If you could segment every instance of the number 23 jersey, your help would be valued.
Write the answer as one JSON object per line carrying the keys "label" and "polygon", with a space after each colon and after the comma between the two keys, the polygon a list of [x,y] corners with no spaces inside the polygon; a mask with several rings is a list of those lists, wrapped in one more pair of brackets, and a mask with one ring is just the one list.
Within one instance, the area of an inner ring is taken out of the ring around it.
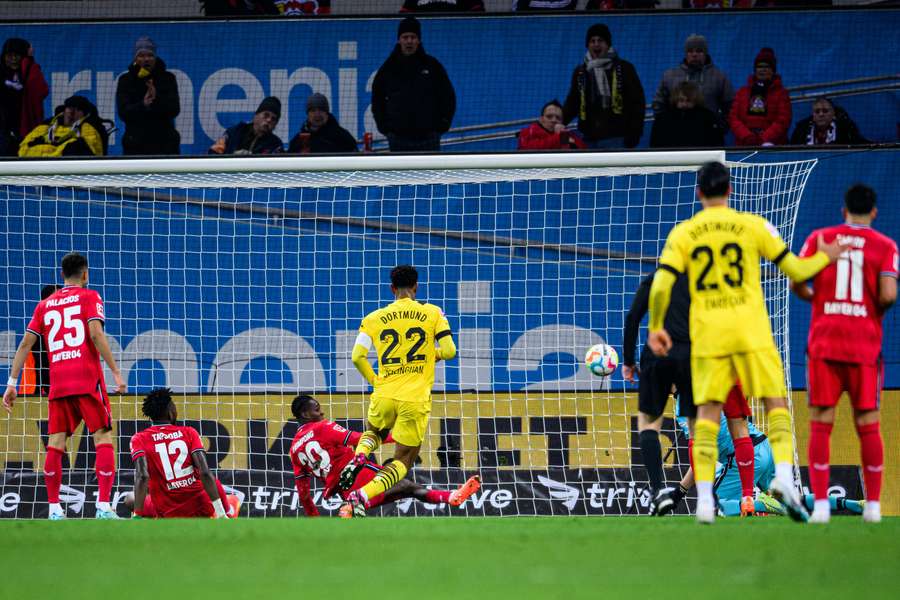
{"label": "number 23 jersey", "polygon": [[762,217],[720,206],[706,208],[673,228],[668,237],[660,259],[660,268],[679,273],[687,272],[691,297],[690,318],[690,333],[693,357],[715,357],[766,349],[775,347],[760,280],[760,256],[776,264],[790,252],[775,227]]}

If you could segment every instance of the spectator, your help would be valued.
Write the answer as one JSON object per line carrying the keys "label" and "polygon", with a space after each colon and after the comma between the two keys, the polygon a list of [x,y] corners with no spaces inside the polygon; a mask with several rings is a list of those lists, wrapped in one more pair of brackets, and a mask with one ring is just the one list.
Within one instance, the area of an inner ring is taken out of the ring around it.
{"label": "spectator", "polygon": [[584,11],[602,11],[626,9],[655,9],[658,3],[657,0],[588,0]]}
{"label": "spectator", "polygon": [[227,129],[222,136],[209,149],[209,154],[260,155],[274,154],[283,152],[283,141],[273,131],[277,125],[281,115],[281,101],[275,97],[266,97],[258,107],[250,124],[242,121]]}
{"label": "spectator", "polygon": [[822,96],[815,99],[812,105],[812,116],[798,122],[792,135],[790,143],[794,145],[867,144],[872,143],[862,136],[856,124],[843,108],[836,106],[826,97]]}
{"label": "spectator", "polygon": [[415,13],[432,12],[485,12],[483,0],[405,0],[399,12],[411,12]]}
{"label": "spectator", "polygon": [[306,107],[307,113],[307,118],[300,130],[289,143],[288,153],[349,153],[358,151],[356,140],[347,130],[340,126],[335,117],[330,113],[328,100],[323,94],[315,93],[308,98]]}
{"label": "spectator", "polygon": [[730,112],[729,123],[738,146],[770,146],[778,144],[786,144],[788,140],[787,133],[792,120],[792,110],[789,95],[776,71],[777,65],[774,51],[770,48],[762,48],[754,60],[754,74],[749,77],[747,85],[738,90]]}
{"label": "spectator", "polygon": [[562,121],[563,114],[562,107],[558,100],[554,99],[543,106],[538,120],[520,131],[518,135],[518,150],[555,150],[582,149],[587,147],[577,134],[568,132]]}
{"label": "spectator", "polygon": [[512,5],[513,11],[522,12],[552,11],[575,10],[578,4],[577,0],[513,0]]}
{"label": "spectator", "polygon": [[200,0],[205,16],[230,16],[253,15],[276,15],[280,14],[273,0]]}
{"label": "spectator", "polygon": [[665,71],[653,101],[653,111],[657,117],[674,105],[671,95],[676,86],[685,81],[691,81],[698,84],[702,93],[705,108],[713,112],[719,118],[724,128],[727,124],[729,110],[734,98],[734,91],[731,83],[725,74],[712,63],[705,37],[698,34],[692,34],[685,41],[685,57],[681,64]]}
{"label": "spectator", "polygon": [[682,0],[682,8],[705,8],[709,9],[720,8],[752,8],[754,4],[754,0]]}
{"label": "spectator", "polygon": [[106,129],[99,119],[96,107],[85,97],[76,95],[67,98],[54,117],[39,125],[27,135],[20,145],[18,153],[20,157],[98,156],[106,154]]}
{"label": "spectator", "polygon": [[587,48],[583,63],[574,69],[568,94],[564,106],[563,122],[568,123],[578,116],[578,128],[582,133],[588,146],[598,148],[635,147],[641,139],[644,124],[645,98],[643,89],[634,66],[630,62],[620,59],[611,42],[611,33],[605,24],[595,24],[588,29],[585,44]]}
{"label": "spectator", "polygon": [[699,85],[691,81],[683,81],[674,87],[671,96],[671,105],[668,110],[662,112],[655,117],[651,133],[650,146],[666,148],[708,147],[724,147],[724,130],[721,120],[711,111],[704,107],[704,99]]}
{"label": "spectator", "polygon": [[324,15],[331,13],[331,0],[274,0],[278,13],[284,16]]}
{"label": "spectator", "polygon": [[118,80],[116,94],[116,103],[119,116],[125,124],[125,131],[122,139],[123,153],[127,155],[171,155],[180,153],[180,135],[175,128],[174,120],[180,112],[180,103],[176,78],[166,68],[164,61],[156,55],[156,44],[146,35],[137,40],[134,50],[134,61]]}
{"label": "spectator", "polygon": [[0,154],[15,156],[21,140],[44,120],[43,102],[50,90],[40,68],[33,58],[33,49],[28,41],[18,38],[8,38],[3,45],[0,68],[3,84],[0,89]]}
{"label": "spectator", "polygon": [[450,127],[456,108],[455,92],[444,68],[437,59],[425,53],[421,40],[421,24],[413,17],[406,17],[400,24],[398,30],[398,42],[391,54],[375,75],[372,90],[372,111],[378,130],[387,137],[391,151],[440,151],[440,138]]}

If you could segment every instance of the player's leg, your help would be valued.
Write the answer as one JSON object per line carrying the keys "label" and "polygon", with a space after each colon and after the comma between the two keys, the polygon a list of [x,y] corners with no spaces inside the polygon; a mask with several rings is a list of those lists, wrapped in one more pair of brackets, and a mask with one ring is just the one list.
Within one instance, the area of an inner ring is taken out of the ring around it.
{"label": "player's leg", "polygon": [[743,516],[744,513],[742,505],[742,480],[735,463],[735,459],[732,457],[722,466],[717,468],[716,477],[714,485],[714,491],[718,506],[721,511],[726,517],[737,516]]}
{"label": "player's leg", "polygon": [[217,477],[215,483],[218,493],[226,511],[227,518],[237,518],[238,516],[241,504],[240,499],[233,495],[228,494],[224,487]]}
{"label": "player's leg", "polygon": [[48,516],[50,520],[60,520],[66,518],[65,511],[60,504],[60,491],[62,479],[62,464],[66,449],[66,442],[81,420],[73,406],[67,398],[49,401],[48,441],[44,469],[44,479],[47,492],[49,509]]}
{"label": "player's leg", "polygon": [[670,496],[662,490],[665,486],[661,447],[659,435],[663,419],[662,415],[671,387],[671,378],[667,377],[664,363],[666,359],[642,360],[639,384],[639,411],[637,417],[638,434],[641,454],[648,477],[652,500],[650,513],[656,515],[667,515],[674,503]]}
{"label": "player's leg", "polygon": [[717,438],[719,431],[722,405],[736,379],[730,357],[692,357],[693,400],[697,408],[697,418],[694,425],[694,443],[693,447],[694,469],[698,496],[696,517],[699,523],[713,523],[716,513],[716,506],[713,494],[713,488],[718,452]]}
{"label": "player's leg", "polygon": [[811,522],[816,523],[827,523],[830,519],[831,508],[828,493],[830,474],[830,440],[835,417],[835,407],[844,388],[843,374],[839,364],[830,364],[825,361],[809,358],[807,365],[807,379],[810,420],[810,433],[808,455],[810,488],[815,499]]}
{"label": "player's leg", "polygon": [[98,499],[96,507],[96,518],[101,519],[113,519],[118,518],[110,503],[112,489],[115,477],[115,454],[113,443],[111,411],[108,398],[104,391],[100,391],[97,395],[83,396],[78,397],[78,406],[87,428],[92,434],[95,446],[95,471],[98,483]]}
{"label": "player's leg", "polygon": [[880,500],[884,463],[884,446],[880,428],[880,419],[881,365],[849,365],[848,390],[853,404],[855,425],[859,437],[861,450],[861,460],[866,497],[863,517],[866,522],[881,522]]}
{"label": "player's leg", "polygon": [[735,466],[740,477],[741,487],[741,516],[751,516],[755,513],[754,500],[754,450],[753,443],[749,435],[749,430],[746,418],[751,414],[748,404],[739,384],[730,390],[723,408],[726,417],[728,429],[732,439],[735,452],[734,457]]}
{"label": "player's leg", "polygon": [[393,399],[373,397],[370,402],[367,414],[366,431],[361,435],[354,452],[354,458],[345,466],[340,475],[338,485],[341,490],[350,490],[367,461],[367,457],[378,448],[396,422],[397,414],[397,404]]}

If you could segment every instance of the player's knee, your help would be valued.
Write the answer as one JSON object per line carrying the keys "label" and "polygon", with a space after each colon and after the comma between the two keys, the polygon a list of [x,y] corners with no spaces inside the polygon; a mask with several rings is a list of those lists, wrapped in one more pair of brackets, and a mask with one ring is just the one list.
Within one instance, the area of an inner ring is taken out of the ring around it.
{"label": "player's knee", "polygon": [[857,428],[863,426],[874,424],[880,422],[880,415],[878,410],[865,410],[867,411],[854,410],[854,418]]}
{"label": "player's knee", "polygon": [[111,428],[101,428],[93,433],[93,437],[95,445],[100,444],[112,444],[112,432]]}

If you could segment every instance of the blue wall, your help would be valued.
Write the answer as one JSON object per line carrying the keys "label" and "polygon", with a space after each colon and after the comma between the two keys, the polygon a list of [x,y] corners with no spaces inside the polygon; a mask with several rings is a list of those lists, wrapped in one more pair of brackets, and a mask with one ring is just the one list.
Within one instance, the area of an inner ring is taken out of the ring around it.
{"label": "blue wall", "polygon": [[[47,111],[73,93],[81,92],[96,100],[104,116],[113,115],[116,77],[129,65],[135,38],[148,33],[157,41],[159,55],[173,68],[181,71],[183,153],[203,153],[225,126],[249,117],[264,95],[277,94],[287,106],[278,132],[286,142],[297,130],[305,117],[305,100],[311,91],[326,93],[339,120],[357,136],[375,129],[367,112],[370,102],[369,80],[392,49],[398,19],[327,19],[245,22],[115,23],[69,25],[0,25],[0,37],[21,36],[30,40],[51,87]],[[831,11],[827,12],[693,13],[654,15],[604,15],[620,55],[636,65],[649,103],[664,71],[681,61],[684,38],[696,31],[708,36],[711,55],[738,88],[745,82],[759,47],[774,46],[778,56],[778,69],[789,86],[900,72],[900,54],[896,50],[896,33],[900,25],[900,11]],[[456,88],[460,103],[454,127],[532,118],[547,99],[565,97],[572,69],[583,59],[585,29],[599,16],[538,17],[436,18],[423,23],[423,41],[427,50],[443,62]],[[895,141],[900,113],[900,95],[896,91],[841,99],[867,136],[877,141]],[[515,143],[511,138],[479,145],[480,149],[507,149]],[[809,115],[808,103],[795,105],[795,121]],[[118,135],[110,153],[121,153]]]}

